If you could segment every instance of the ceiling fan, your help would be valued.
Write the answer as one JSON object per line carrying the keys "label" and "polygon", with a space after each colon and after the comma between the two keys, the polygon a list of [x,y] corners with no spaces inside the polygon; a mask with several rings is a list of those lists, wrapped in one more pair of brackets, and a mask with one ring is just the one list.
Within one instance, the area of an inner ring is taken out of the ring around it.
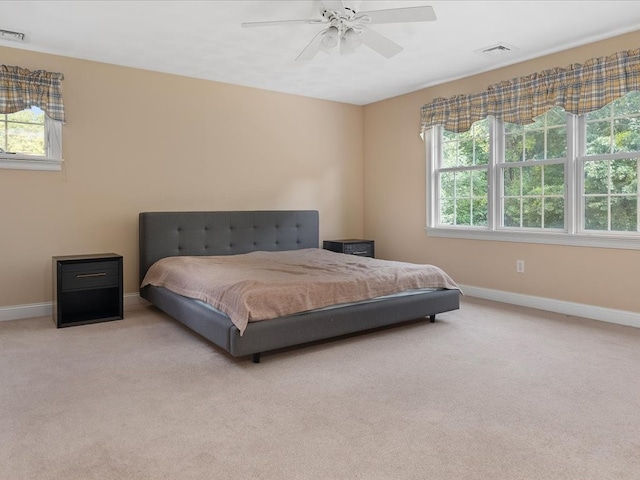
{"label": "ceiling fan", "polygon": [[342,0],[320,0],[320,6],[321,18],[255,22],[243,22],[241,27],[277,26],[299,24],[322,24],[328,26],[316,34],[310,42],[297,57],[295,61],[310,60],[320,51],[329,53],[339,45],[341,55],[353,53],[362,43],[386,58],[390,58],[399,53],[403,48],[389,39],[369,28],[368,25],[390,23],[419,22],[436,20],[435,12],[431,6],[421,6],[357,12],[353,8],[345,7]]}

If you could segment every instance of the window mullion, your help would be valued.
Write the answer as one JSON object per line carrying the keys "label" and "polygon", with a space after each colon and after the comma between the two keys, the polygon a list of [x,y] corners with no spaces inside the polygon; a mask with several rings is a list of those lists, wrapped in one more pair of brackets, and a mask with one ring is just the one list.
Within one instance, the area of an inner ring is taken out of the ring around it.
{"label": "window mullion", "polygon": [[584,117],[579,118],[571,114],[567,114],[567,154],[565,168],[565,227],[568,234],[575,234],[577,230],[582,230],[583,217],[581,213],[583,209],[584,203],[582,196],[583,175],[581,174],[584,164],[581,164],[577,159],[582,153],[584,149],[586,134],[586,129]]}
{"label": "window mullion", "polygon": [[500,179],[501,170],[498,166],[498,159],[503,158],[504,144],[504,133],[499,134],[500,131],[504,132],[503,127],[503,122],[493,117],[489,117],[489,128],[490,148],[487,177],[488,191],[488,195],[487,199],[488,203],[487,221],[489,230],[495,231],[499,225],[500,213],[500,201],[502,189]]}
{"label": "window mullion", "polygon": [[440,175],[439,171],[442,163],[442,128],[438,126],[434,126],[426,135],[427,149],[427,170],[428,182],[431,194],[427,191],[427,199],[428,203],[427,214],[427,225],[431,227],[436,227],[440,222],[440,199],[441,195],[440,190]]}

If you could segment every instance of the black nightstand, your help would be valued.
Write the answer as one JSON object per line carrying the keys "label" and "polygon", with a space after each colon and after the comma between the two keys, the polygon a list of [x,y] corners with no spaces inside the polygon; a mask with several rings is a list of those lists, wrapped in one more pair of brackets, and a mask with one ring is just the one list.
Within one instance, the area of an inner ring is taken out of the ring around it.
{"label": "black nightstand", "polygon": [[104,254],[65,256],[53,256],[53,320],[58,328],[120,319],[123,319],[123,256],[112,253]]}
{"label": "black nightstand", "polygon": [[340,240],[325,240],[323,243],[323,248],[335,252],[361,256],[374,258],[375,254],[374,247],[374,240],[352,239],[342,239]]}

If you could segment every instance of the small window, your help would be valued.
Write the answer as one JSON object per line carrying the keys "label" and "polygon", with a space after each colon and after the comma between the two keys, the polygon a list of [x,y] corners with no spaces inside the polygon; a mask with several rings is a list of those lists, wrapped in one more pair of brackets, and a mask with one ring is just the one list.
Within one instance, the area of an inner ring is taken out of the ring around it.
{"label": "small window", "polygon": [[9,114],[0,114],[0,167],[14,169],[60,170],[62,161],[61,138],[62,122],[50,119],[40,108],[33,106],[31,108]]}

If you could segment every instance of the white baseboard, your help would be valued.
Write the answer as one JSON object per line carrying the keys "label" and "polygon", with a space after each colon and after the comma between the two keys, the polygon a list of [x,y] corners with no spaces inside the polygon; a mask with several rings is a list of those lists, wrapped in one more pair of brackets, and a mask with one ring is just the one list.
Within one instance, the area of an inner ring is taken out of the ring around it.
{"label": "white baseboard", "polygon": [[[4,321],[45,316],[52,316],[52,302],[41,303],[4,307],[0,307],[0,321]],[[124,307],[147,303],[146,300],[142,299],[137,292],[123,295]]]}
{"label": "white baseboard", "polygon": [[543,310],[590,319],[640,328],[640,313],[613,309],[552,299],[484,288],[465,285],[459,285],[466,296],[474,297]]}
{"label": "white baseboard", "polygon": [[[505,303],[528,307],[569,315],[640,328],[640,313],[606,308],[601,307],[515,293],[465,285],[459,285],[466,296],[475,297]],[[0,321],[47,316],[52,315],[52,302],[34,304],[0,307]],[[148,303],[137,293],[124,294],[124,307]]]}

